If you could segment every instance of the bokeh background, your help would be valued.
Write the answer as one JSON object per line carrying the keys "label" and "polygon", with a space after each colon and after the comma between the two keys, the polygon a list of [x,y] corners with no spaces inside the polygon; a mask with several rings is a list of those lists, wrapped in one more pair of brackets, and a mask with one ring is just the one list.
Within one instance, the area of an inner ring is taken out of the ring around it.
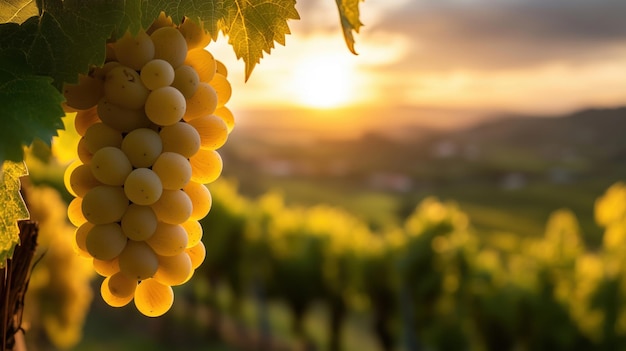
{"label": "bokeh background", "polygon": [[303,0],[296,3],[302,19],[291,23],[292,34],[257,66],[246,83],[242,66],[223,37],[206,48],[228,67],[233,93],[230,105],[237,123],[226,145],[219,150],[225,162],[221,179],[207,186],[213,194],[213,208],[203,223],[207,257],[190,282],[177,288],[174,308],[163,317],[152,319],[141,316],[132,305],[117,309],[106,306],[99,296],[100,278],[67,250],[72,233],[62,206],[71,199],[61,183],[65,164],[37,144],[28,160],[31,185],[25,188],[35,217],[41,219],[40,259],[33,271],[25,318],[28,350],[326,350],[333,351],[496,350],[626,350],[626,185],[620,182],[626,178],[626,68],[626,2],[618,0],[396,0],[368,0],[360,4],[363,26],[356,38],[356,56],[348,51],[342,35],[335,3],[328,0]]}

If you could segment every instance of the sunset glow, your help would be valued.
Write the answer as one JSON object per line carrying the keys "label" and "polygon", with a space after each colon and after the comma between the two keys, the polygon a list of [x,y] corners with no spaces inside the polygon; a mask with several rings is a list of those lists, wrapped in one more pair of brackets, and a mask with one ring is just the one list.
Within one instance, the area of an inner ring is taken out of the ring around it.
{"label": "sunset glow", "polygon": [[354,88],[352,82],[354,81],[353,68],[344,60],[329,55],[320,57],[312,56],[306,58],[294,65],[294,73],[290,83],[296,96],[298,103],[307,106],[317,108],[329,108],[342,106],[350,103],[354,92]]}

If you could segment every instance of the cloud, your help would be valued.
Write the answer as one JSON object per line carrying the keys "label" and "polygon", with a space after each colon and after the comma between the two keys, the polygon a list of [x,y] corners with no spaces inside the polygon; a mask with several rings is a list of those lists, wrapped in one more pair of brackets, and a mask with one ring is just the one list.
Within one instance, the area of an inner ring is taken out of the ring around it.
{"label": "cloud", "polygon": [[[412,2],[403,7],[388,12],[385,19],[370,28],[365,27],[363,31],[375,33],[379,31],[401,33],[412,39],[411,51],[401,68],[410,67],[423,70],[446,70],[467,69],[490,70],[539,65],[546,63],[565,62],[572,64],[584,64],[588,62],[613,56],[623,58],[626,41],[626,22],[623,17],[626,12],[626,1],[606,0],[593,1],[561,0],[502,1],[490,0],[459,1],[443,0],[422,0]],[[368,40],[365,35],[361,40]],[[368,6],[366,1],[362,6]]]}

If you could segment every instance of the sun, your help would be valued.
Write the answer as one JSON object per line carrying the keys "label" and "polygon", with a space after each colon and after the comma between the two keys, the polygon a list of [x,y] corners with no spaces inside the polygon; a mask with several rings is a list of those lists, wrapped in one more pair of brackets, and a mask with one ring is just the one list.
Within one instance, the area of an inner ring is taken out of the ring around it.
{"label": "sun", "polygon": [[323,109],[340,107],[348,105],[354,101],[354,70],[349,61],[346,60],[344,56],[338,55],[326,55],[324,56],[307,56],[295,64],[292,80],[293,94],[295,94],[296,103],[304,106]]}

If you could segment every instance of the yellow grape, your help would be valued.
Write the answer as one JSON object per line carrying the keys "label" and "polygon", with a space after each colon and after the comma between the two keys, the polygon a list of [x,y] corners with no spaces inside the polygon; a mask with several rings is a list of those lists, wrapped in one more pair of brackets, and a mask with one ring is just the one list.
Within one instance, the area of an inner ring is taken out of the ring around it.
{"label": "yellow grape", "polygon": [[119,186],[123,185],[127,177],[133,169],[133,168],[125,153],[121,149],[114,147],[104,147],[94,153],[91,161],[89,165],[94,177],[99,181],[107,185]]}
{"label": "yellow grape", "polygon": [[87,144],[85,137],[82,137],[79,141],[77,147],[77,152],[79,159],[81,162],[86,164],[90,162],[93,155],[88,149]]}
{"label": "yellow grape", "polygon": [[158,267],[158,260],[155,253],[146,242],[129,240],[126,246],[119,256],[119,261],[120,271],[128,277],[139,280],[147,279],[153,276]]}
{"label": "yellow grape", "polygon": [[193,210],[190,216],[190,220],[199,220],[205,217],[209,212],[212,205],[212,198],[209,189],[203,184],[195,182],[190,182],[182,189],[189,197],[192,203]]}
{"label": "yellow grape", "polygon": [[132,131],[125,136],[121,144],[121,149],[126,155],[133,166],[137,168],[151,167],[163,150],[162,142],[159,133],[149,128],[140,128]]}
{"label": "yellow grape", "polygon": [[158,222],[156,229],[153,235],[144,241],[152,248],[157,255],[164,256],[171,256],[176,255],[184,251],[187,246],[188,238],[185,229],[180,225],[170,224],[162,222]]}
{"label": "yellow grape", "polygon": [[147,168],[137,168],[128,175],[124,184],[124,191],[129,200],[138,205],[153,205],[162,195],[163,190],[161,182],[157,174]]}
{"label": "yellow grape", "polygon": [[216,91],[209,83],[200,82],[195,93],[191,98],[187,99],[186,111],[183,117],[184,120],[188,122],[191,120],[207,115],[213,114],[217,106],[218,98]]}
{"label": "yellow grape", "polygon": [[139,70],[148,62],[153,59],[155,52],[155,47],[149,35],[142,30],[140,30],[134,37],[130,32],[126,32],[123,37],[119,38],[113,45],[113,49],[115,53],[116,59],[119,63],[135,70]]}
{"label": "yellow grape", "polygon": [[94,258],[92,262],[92,265],[97,274],[104,277],[108,277],[120,272],[119,263],[119,256],[109,260],[101,260]]}
{"label": "yellow grape", "polygon": [[86,248],[90,255],[100,260],[110,260],[118,256],[124,249],[127,244],[127,238],[123,233],[119,223],[109,223],[107,224],[96,225],[87,233],[86,240]]}
{"label": "yellow grape", "polygon": [[85,217],[88,221],[94,224],[103,224],[116,222],[120,221],[129,204],[128,200],[122,187],[101,185],[95,187],[87,192],[84,197],[82,203],[82,210]]}
{"label": "yellow grape", "polygon": [[193,68],[197,73],[201,82],[210,82],[213,78],[216,72],[216,62],[212,54],[202,48],[193,49],[188,51],[186,59],[184,63],[189,66]]}
{"label": "yellow grape", "polygon": [[229,133],[233,130],[235,123],[234,116],[230,109],[225,106],[222,106],[215,109],[214,115],[215,115],[223,119],[226,124],[228,129],[228,133]]}
{"label": "yellow grape", "polygon": [[215,74],[213,78],[210,82],[211,86],[215,89],[217,96],[218,101],[217,102],[218,107],[224,106],[230,99],[232,94],[232,88],[229,82],[226,77],[220,74]]}
{"label": "yellow grape", "polygon": [[174,70],[170,64],[167,61],[159,59],[155,59],[148,62],[141,68],[140,77],[145,86],[150,90],[154,90],[162,87],[171,85],[174,80],[175,74]]}
{"label": "yellow grape", "polygon": [[119,66],[112,69],[107,73],[104,85],[104,94],[109,102],[118,106],[130,109],[139,109],[145,104],[149,91],[143,84],[138,73],[130,67],[123,66]]}
{"label": "yellow grape", "polygon": [[187,65],[182,65],[175,69],[175,74],[174,79],[171,85],[172,86],[180,91],[186,99],[191,98],[195,93],[198,87],[199,82],[200,82],[198,74],[193,68]]}
{"label": "yellow grape", "polygon": [[197,269],[202,263],[204,260],[206,256],[206,249],[204,244],[201,240],[196,245],[186,249],[186,252],[189,256],[191,260],[193,269]]}
{"label": "yellow grape", "polygon": [[145,112],[149,119],[154,123],[161,126],[167,126],[179,122],[185,113],[187,102],[181,92],[175,88],[170,86],[165,86],[150,92],[145,103]]}
{"label": "yellow grape", "polygon": [[199,221],[195,220],[190,220],[181,224],[185,230],[187,234],[188,238],[187,248],[194,246],[199,242],[200,242],[203,234],[203,230],[202,226]]}
{"label": "yellow grape", "polygon": [[86,239],[89,232],[94,226],[94,225],[88,222],[85,222],[78,227],[75,231],[75,240],[76,248],[78,251],[79,255],[84,257],[91,258],[91,254],[87,251]]}
{"label": "yellow grape", "polygon": [[201,148],[215,150],[221,147],[226,143],[228,136],[228,129],[227,125],[223,119],[215,115],[207,115],[191,120],[187,123],[195,128],[200,136],[201,144]]}
{"label": "yellow grape", "polygon": [[203,22],[198,23],[194,21],[187,17],[185,17],[182,22],[177,29],[181,32],[187,43],[188,51],[197,48],[203,48],[207,46],[211,41],[211,36],[205,31]]}
{"label": "yellow grape", "polygon": [[191,180],[191,166],[186,158],[178,153],[170,152],[163,152],[153,164],[152,169],[159,177],[162,183],[163,189],[172,190],[182,189]]}
{"label": "yellow grape", "polygon": [[180,224],[188,220],[192,212],[192,204],[188,195],[181,190],[163,190],[161,197],[153,204],[151,206],[160,221],[171,224]]}
{"label": "yellow grape", "polygon": [[192,169],[192,176],[190,180],[203,184],[211,183],[217,179],[221,174],[223,166],[221,157],[218,152],[214,150],[200,149],[196,154],[189,159]]}
{"label": "yellow grape", "polygon": [[147,128],[152,124],[146,115],[143,109],[129,109],[113,104],[105,97],[101,99],[97,106],[97,112],[100,120],[115,130],[126,133],[138,128]]}
{"label": "yellow grape", "polygon": [[139,312],[149,317],[157,317],[166,313],[172,307],[174,300],[174,293],[171,286],[160,283],[154,279],[145,279],[137,287],[134,297],[134,303]]}
{"label": "yellow grape", "polygon": [[90,164],[81,164],[73,170],[70,175],[69,182],[69,188],[76,196],[80,197],[84,197],[87,192],[93,188],[97,186],[102,184],[94,175],[91,169]]}
{"label": "yellow grape", "polygon": [[86,131],[91,125],[101,121],[98,115],[96,106],[93,107],[86,110],[81,110],[77,112],[74,122],[74,126],[77,132],[80,136],[84,136]]}
{"label": "yellow grape", "polygon": [[175,28],[171,27],[161,27],[163,28],[156,29],[150,36],[154,44],[155,50],[154,58],[164,60],[170,63],[173,68],[177,68],[184,63],[188,49],[184,36]]}
{"label": "yellow grape", "polygon": [[163,152],[174,152],[182,155],[187,158],[193,156],[200,148],[200,136],[197,130],[186,122],[179,122],[178,123],[168,126],[163,127],[159,133],[163,147]]}
{"label": "yellow grape", "polygon": [[75,197],[69,204],[67,209],[68,217],[70,221],[75,227],[79,227],[87,221],[82,212],[82,197]]}
{"label": "yellow grape", "polygon": [[157,227],[157,220],[156,215],[150,206],[143,206],[131,203],[121,219],[121,226],[124,233],[130,240],[141,241],[150,238],[154,233]]}
{"label": "yellow grape", "polygon": [[84,136],[87,149],[89,153],[93,154],[100,149],[107,146],[110,146],[120,148],[122,141],[122,133],[103,123],[95,123],[87,129]]}
{"label": "yellow grape", "polygon": [[72,173],[75,169],[83,164],[84,163],[79,160],[75,160],[68,165],[65,170],[63,179],[65,187],[72,196],[77,196],[75,192],[71,189],[70,182],[71,175]]}
{"label": "yellow grape", "polygon": [[159,266],[153,278],[157,281],[165,285],[174,286],[180,285],[186,282],[190,278],[193,273],[192,263],[190,257],[186,252],[183,251],[178,254],[171,256],[158,256]]}
{"label": "yellow grape", "polygon": [[229,76],[228,75],[228,71],[226,67],[221,61],[217,60],[216,61],[216,73],[222,74],[225,77]]}
{"label": "yellow grape", "polygon": [[77,84],[65,84],[63,88],[63,94],[66,99],[66,104],[69,106],[78,110],[86,110],[96,105],[104,93],[103,84],[101,80],[85,75],[79,75],[79,80]]}
{"label": "yellow grape", "polygon": [[137,285],[137,281],[135,281],[126,277],[122,274],[118,272],[118,273],[106,277],[101,284],[101,288],[100,291],[102,299],[111,307],[121,307],[125,306],[133,300],[135,289]]}

